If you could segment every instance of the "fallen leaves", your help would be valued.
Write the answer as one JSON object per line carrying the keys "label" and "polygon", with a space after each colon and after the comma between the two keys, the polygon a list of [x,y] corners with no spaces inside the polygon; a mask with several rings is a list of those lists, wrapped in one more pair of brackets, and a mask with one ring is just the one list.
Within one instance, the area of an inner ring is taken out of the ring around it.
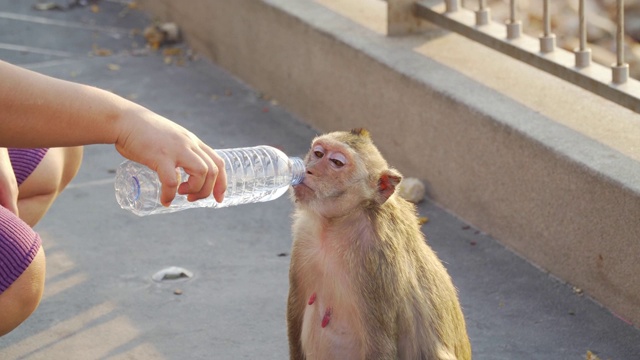
{"label": "fallen leaves", "polygon": [[31,7],[38,11],[65,11],[88,6],[91,12],[96,13],[100,12],[100,8],[96,3],[89,5],[89,1],[85,0],[77,0],[71,1],[62,1],[58,2],[54,1],[39,1]]}
{"label": "fallen leaves", "polygon": [[167,48],[162,50],[163,60],[166,65],[175,64],[180,66],[184,65],[185,61],[185,57],[183,55],[183,49],[176,47]]}
{"label": "fallen leaves", "polygon": [[169,44],[177,43],[180,39],[180,29],[176,24],[172,23],[163,23],[161,24],[153,24],[146,27],[143,31],[143,35],[149,46],[154,50],[158,49],[162,46]]}
{"label": "fallen leaves", "polygon": [[173,48],[167,48],[162,51],[163,56],[178,56],[182,55],[182,49],[175,47],[171,47]]}
{"label": "fallen leaves", "polygon": [[[599,357],[591,351],[589,350],[588,349],[585,355],[585,359],[588,360],[601,360],[601,358]],[[610,360],[612,359],[607,359]]]}
{"label": "fallen leaves", "polygon": [[95,44],[93,44],[92,47],[92,54],[95,56],[99,56],[103,57],[110,56],[114,53],[109,49],[100,47]]}

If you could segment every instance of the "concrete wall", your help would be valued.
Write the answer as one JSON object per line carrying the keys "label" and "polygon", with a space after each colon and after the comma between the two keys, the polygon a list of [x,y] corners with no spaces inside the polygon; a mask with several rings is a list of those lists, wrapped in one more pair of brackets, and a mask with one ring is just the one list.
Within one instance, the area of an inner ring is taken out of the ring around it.
{"label": "concrete wall", "polygon": [[[266,93],[320,131],[366,126],[388,161],[406,175],[425,179],[432,199],[550,273],[584,290],[597,301],[636,325],[640,324],[640,190],[639,150],[632,143],[622,149],[617,135],[608,124],[619,120],[628,127],[623,136],[640,135],[639,116],[485,48],[469,53],[474,44],[437,30],[406,37],[386,37],[309,0],[238,0],[146,1],[142,3],[159,18],[179,22],[193,47],[258,90]],[[511,83],[517,76],[516,91],[500,88],[500,84]],[[444,65],[438,55],[457,58]]]}

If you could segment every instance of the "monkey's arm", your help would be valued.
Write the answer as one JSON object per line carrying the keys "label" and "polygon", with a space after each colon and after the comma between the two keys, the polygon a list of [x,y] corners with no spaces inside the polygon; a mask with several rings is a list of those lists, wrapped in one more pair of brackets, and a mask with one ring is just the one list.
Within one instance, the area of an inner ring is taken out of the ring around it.
{"label": "monkey's arm", "polygon": [[378,249],[377,251],[370,251],[368,259],[362,267],[353,270],[361,273],[358,277],[362,281],[361,285],[363,293],[364,319],[366,332],[365,359],[398,360],[398,312],[399,306],[398,295],[402,292],[397,286],[398,282],[395,264],[391,264],[383,250]]}
{"label": "monkey's arm", "polygon": [[367,326],[367,341],[365,349],[365,359],[388,360],[398,360],[398,350],[396,325],[394,321],[383,324],[379,320],[372,319],[368,319],[366,326]]}
{"label": "monkey's arm", "polygon": [[302,350],[301,339],[302,323],[303,317],[304,301],[298,293],[299,286],[296,278],[293,272],[290,273],[290,286],[287,307],[287,323],[288,337],[290,352],[290,360],[306,360]]}

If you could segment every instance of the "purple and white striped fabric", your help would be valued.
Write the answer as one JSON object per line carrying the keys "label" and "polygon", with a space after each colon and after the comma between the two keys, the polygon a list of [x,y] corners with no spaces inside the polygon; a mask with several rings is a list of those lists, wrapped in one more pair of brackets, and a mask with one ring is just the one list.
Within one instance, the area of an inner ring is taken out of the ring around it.
{"label": "purple and white striped fabric", "polygon": [[29,226],[11,212],[4,207],[0,207],[0,294],[6,290],[26,269],[30,265],[37,253],[41,245],[41,240],[38,234]]}
{"label": "purple and white striped fabric", "polygon": [[10,160],[19,186],[31,174],[46,154],[48,150],[47,148],[21,149],[12,148],[8,149]]}
{"label": "purple and white striped fabric", "polygon": [[[0,206],[0,295],[24,272],[31,263],[36,255],[41,245],[41,240],[38,234],[27,224],[6,208]],[[47,149],[9,149],[9,155],[16,178],[19,185],[33,172],[47,152]]]}

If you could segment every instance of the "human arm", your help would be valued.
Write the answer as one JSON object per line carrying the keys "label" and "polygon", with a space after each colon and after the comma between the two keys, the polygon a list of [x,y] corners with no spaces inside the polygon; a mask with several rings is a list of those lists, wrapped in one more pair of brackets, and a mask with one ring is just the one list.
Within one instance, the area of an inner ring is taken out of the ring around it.
{"label": "human arm", "polygon": [[[143,107],[110,92],[89,86],[53,78],[0,61],[0,107],[2,114],[0,125],[0,147],[53,147],[95,144],[114,144],[118,152],[129,159],[144,164],[158,173],[162,186],[161,202],[167,206],[175,195],[177,189],[180,194],[188,194],[188,199],[192,201],[209,196],[213,192],[215,199],[221,202],[226,188],[226,177],[223,160],[208,146],[187,129]],[[178,184],[175,167],[182,167],[190,176],[186,183]]]}

